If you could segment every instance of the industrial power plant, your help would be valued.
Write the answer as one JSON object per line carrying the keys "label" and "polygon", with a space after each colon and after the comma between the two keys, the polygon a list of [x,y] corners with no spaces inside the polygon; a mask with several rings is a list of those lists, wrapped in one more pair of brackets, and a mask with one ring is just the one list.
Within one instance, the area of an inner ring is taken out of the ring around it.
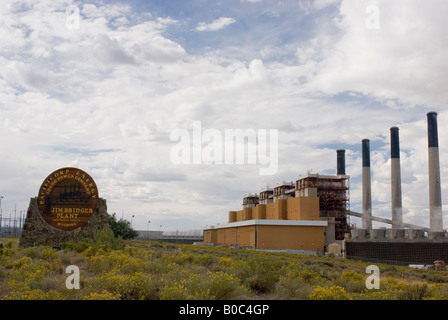
{"label": "industrial power plant", "polygon": [[[391,219],[373,216],[372,203],[370,162],[370,139],[362,139],[362,213],[350,210],[350,176],[346,174],[345,157],[345,149],[336,149],[336,175],[307,174],[294,182],[283,182],[254,194],[248,194],[244,197],[241,210],[229,212],[228,223],[206,228],[203,232],[205,243],[212,245],[269,250],[291,250],[300,252],[317,254],[331,252],[347,258],[407,265],[431,265],[436,261],[448,262],[448,239],[443,224],[437,117],[437,112],[429,112],[427,116],[428,144],[429,200],[429,228],[403,222],[399,134],[399,127],[390,128],[391,178]],[[350,223],[350,216],[362,218],[362,227],[353,227]],[[373,221],[389,224],[391,228],[374,229],[371,225]]]}

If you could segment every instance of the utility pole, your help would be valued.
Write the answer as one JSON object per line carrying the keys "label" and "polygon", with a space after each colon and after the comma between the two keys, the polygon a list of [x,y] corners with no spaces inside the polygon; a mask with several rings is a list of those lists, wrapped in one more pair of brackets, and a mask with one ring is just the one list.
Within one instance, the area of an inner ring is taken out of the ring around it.
{"label": "utility pole", "polygon": [[1,234],[2,225],[1,227],[2,221],[2,210],[1,205],[3,197],[4,196],[0,196],[0,232]]}

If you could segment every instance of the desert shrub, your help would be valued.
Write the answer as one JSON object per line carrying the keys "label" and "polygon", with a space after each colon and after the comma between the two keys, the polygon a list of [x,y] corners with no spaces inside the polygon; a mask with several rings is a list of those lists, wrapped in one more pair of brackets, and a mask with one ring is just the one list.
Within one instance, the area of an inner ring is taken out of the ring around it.
{"label": "desert shrub", "polygon": [[25,256],[21,258],[20,258],[17,260],[13,261],[11,265],[12,269],[19,269],[23,266],[28,264],[32,264],[33,261],[32,258],[28,257],[29,256]]}
{"label": "desert shrub", "polygon": [[287,276],[281,277],[276,285],[276,289],[279,296],[284,299],[297,299],[301,300],[303,299],[307,299],[309,295],[313,292],[313,286],[308,283],[297,277],[295,278],[291,278]]}
{"label": "desert shrub", "polygon": [[430,282],[437,283],[448,283],[448,274],[447,272],[433,271],[426,271],[426,273],[422,274],[421,278]]}
{"label": "desert shrub", "polygon": [[39,284],[41,280],[45,278],[47,271],[39,265],[35,264],[24,264],[19,267],[12,270],[9,276],[10,281],[15,281],[21,283],[25,286],[27,286],[32,289],[39,288]]}
{"label": "desert shrub", "polygon": [[121,265],[120,269],[120,273],[125,274],[127,274],[139,272],[144,272],[147,268],[147,263],[141,259],[136,258],[132,257],[128,257],[126,261]]}
{"label": "desert shrub", "polygon": [[221,271],[217,272],[207,272],[197,273],[193,270],[187,269],[183,269],[171,273],[164,277],[160,294],[160,299],[177,300],[219,300],[240,299],[244,297],[246,293],[246,289],[241,284],[238,278],[232,275]]}
{"label": "desert shrub", "polygon": [[395,294],[395,298],[398,300],[423,300],[427,293],[428,289],[428,285],[426,284],[409,284],[404,286],[401,290],[397,290]]}
{"label": "desert shrub", "polygon": [[199,254],[195,255],[193,262],[194,263],[199,265],[208,267],[216,263],[218,259],[214,256],[210,254]]}
{"label": "desert shrub", "polygon": [[94,232],[94,246],[97,248],[101,248],[105,250],[111,249],[114,250],[120,250],[124,248],[124,242],[122,238],[120,237],[116,237],[114,233],[107,224],[105,227],[101,229]]}
{"label": "desert shrub", "polygon": [[318,272],[314,270],[304,269],[300,264],[294,263],[289,263],[286,268],[286,274],[280,278],[276,286],[277,292],[280,296],[286,299],[307,299],[309,295],[313,292],[314,286],[323,286],[331,283],[327,279],[323,278]]}
{"label": "desert shrub", "polygon": [[204,288],[204,281],[199,274],[195,273],[188,269],[174,268],[162,278],[161,282],[160,299],[165,300],[206,300],[210,299],[210,296],[208,288]]}
{"label": "desert shrub", "polygon": [[3,298],[6,300],[64,300],[64,295],[60,292],[53,290],[48,291],[44,291],[40,289],[34,289],[30,290],[26,290],[12,291]]}
{"label": "desert shrub", "polygon": [[58,254],[55,249],[48,247],[47,247],[43,249],[41,253],[41,258],[44,260],[52,260],[57,258],[58,256]]}
{"label": "desert shrub", "polygon": [[426,300],[448,300],[448,284],[442,283],[438,284],[436,284],[429,287],[427,293],[423,299]]}
{"label": "desert shrub", "polygon": [[309,266],[302,266],[296,263],[289,263],[286,268],[286,277],[290,279],[298,279],[302,282],[315,286],[320,285],[318,286],[323,286],[331,284],[326,277],[322,276],[327,272],[313,268],[309,269]]}
{"label": "desert shrub", "polygon": [[232,275],[222,272],[215,272],[217,273],[208,272],[207,275],[209,279],[207,282],[207,286],[210,292],[211,298],[215,300],[223,300],[240,299],[244,297],[246,293],[245,289],[240,283],[239,279]]}
{"label": "desert shrub", "polygon": [[33,259],[38,259],[41,257],[42,247],[38,246],[34,247],[30,247],[22,248],[19,252],[19,256],[24,256],[29,257]]}
{"label": "desert shrub", "polygon": [[61,248],[65,251],[75,251],[79,253],[83,252],[87,256],[93,255],[97,250],[102,249],[106,251],[109,250],[120,250],[124,248],[124,242],[122,238],[115,236],[113,232],[107,224],[106,226],[101,229],[95,231],[92,239],[88,238],[84,238],[78,241],[70,240],[66,242],[61,244]]}
{"label": "desert shrub", "polygon": [[172,257],[172,260],[177,263],[182,265],[184,264],[191,263],[194,261],[195,257],[195,255],[191,253],[185,253],[183,252],[179,255],[175,255],[177,256]]}
{"label": "desert shrub", "polygon": [[220,257],[217,262],[218,265],[224,268],[234,268],[235,266],[235,260],[229,257]]}
{"label": "desert shrub", "polygon": [[195,298],[191,295],[190,295],[185,285],[180,284],[176,283],[172,283],[174,284],[167,285],[162,288],[160,294],[160,299],[163,300],[192,300]]}
{"label": "desert shrub", "polygon": [[269,293],[275,289],[275,286],[278,281],[280,276],[279,272],[283,264],[278,260],[274,258],[261,256],[251,257],[247,263],[248,267],[247,276],[245,280],[245,284],[252,290],[258,293]]}
{"label": "desert shrub", "polygon": [[87,258],[88,266],[90,271],[98,273],[103,273],[108,272],[114,270],[119,270],[122,266],[127,264],[129,260],[129,255],[121,251],[116,250],[112,251],[106,252],[100,249],[96,254]]}
{"label": "desert shrub", "polygon": [[318,286],[314,288],[313,292],[309,295],[309,299],[312,300],[350,300],[350,296],[349,295],[343,287],[337,286],[333,285],[335,286],[327,287],[322,287]]}
{"label": "desert shrub", "polygon": [[102,290],[104,291],[100,293],[94,292],[93,292],[83,297],[82,300],[120,300],[120,296],[121,295],[112,293],[106,290]]}
{"label": "desert shrub", "polygon": [[145,262],[145,267],[146,271],[152,274],[169,274],[177,271],[181,269],[181,266],[178,264],[173,262],[168,259],[153,259],[155,260]]}
{"label": "desert shrub", "polygon": [[352,293],[360,293],[366,290],[367,290],[364,277],[352,270],[348,270],[350,271],[344,271],[341,276],[335,279],[333,283],[338,286],[343,287],[347,292]]}
{"label": "desert shrub", "polygon": [[10,257],[14,255],[16,253],[17,245],[14,241],[13,241],[10,240],[3,244],[3,247],[1,253],[2,257]]}
{"label": "desert shrub", "polygon": [[62,285],[64,281],[55,277],[50,271],[49,266],[52,266],[50,262],[39,263],[27,256],[25,256],[12,263],[10,272],[5,280],[6,284],[5,289],[6,292],[5,299],[47,299],[51,300],[56,299],[61,299],[64,295],[56,295],[56,292],[61,292]]}
{"label": "desert shrub", "polygon": [[137,272],[132,274],[124,275],[113,272],[109,272],[96,277],[89,281],[89,285],[93,291],[105,290],[115,295],[119,295],[121,300],[131,300],[154,299],[154,291],[156,288],[152,285],[150,276],[140,272]]}
{"label": "desert shrub", "polygon": [[88,238],[84,238],[79,241],[76,241],[70,240],[66,242],[61,244],[61,248],[65,251],[75,251],[79,253],[84,251],[90,247],[93,246],[93,240]]}
{"label": "desert shrub", "polygon": [[350,295],[353,300],[389,300],[394,299],[394,293],[388,290],[365,290],[365,291],[358,293],[354,293]]}
{"label": "desert shrub", "polygon": [[381,276],[384,277],[388,276],[396,278],[402,278],[402,272],[396,267],[398,266],[390,265],[385,265],[381,267]]}

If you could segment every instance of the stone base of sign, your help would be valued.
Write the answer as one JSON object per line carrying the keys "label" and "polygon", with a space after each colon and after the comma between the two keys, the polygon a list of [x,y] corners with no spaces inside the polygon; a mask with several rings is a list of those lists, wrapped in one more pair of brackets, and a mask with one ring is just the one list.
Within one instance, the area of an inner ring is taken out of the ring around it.
{"label": "stone base of sign", "polygon": [[102,228],[107,225],[108,215],[106,201],[105,199],[99,198],[96,208],[93,215],[89,220],[87,224],[76,229],[68,231],[60,230],[51,226],[46,222],[42,218],[38,211],[37,201],[37,197],[35,198],[31,198],[21,237],[19,241],[19,246],[23,247],[38,246],[42,245],[45,246],[59,247],[61,244],[70,240],[78,241],[84,238],[89,238],[93,239],[94,232]]}

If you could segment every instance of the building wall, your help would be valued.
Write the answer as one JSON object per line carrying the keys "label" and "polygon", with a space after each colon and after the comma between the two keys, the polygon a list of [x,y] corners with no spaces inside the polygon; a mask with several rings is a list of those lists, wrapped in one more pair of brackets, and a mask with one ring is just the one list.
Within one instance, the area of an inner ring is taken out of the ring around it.
{"label": "building wall", "polygon": [[264,249],[281,249],[304,250],[324,250],[324,227],[308,226],[258,226],[257,235],[257,247]]}
{"label": "building wall", "polygon": [[202,240],[206,243],[217,243],[218,239],[217,238],[218,230],[214,229],[208,229],[203,231],[203,236],[204,240]]}
{"label": "building wall", "polygon": [[226,230],[225,233],[224,245],[229,245],[227,246],[235,245],[237,242],[237,229],[236,227],[234,228],[228,228],[224,230]]}
{"label": "building wall", "polygon": [[286,219],[289,220],[319,220],[319,197],[296,197],[287,200],[287,204]]}
{"label": "building wall", "polygon": [[254,226],[248,226],[246,227],[238,227],[237,230],[237,241],[235,245],[236,245],[244,247],[249,247],[254,248],[255,246],[255,231],[256,227]]}
{"label": "building wall", "polygon": [[[204,242],[232,246],[237,246],[264,249],[282,249],[305,250],[324,250],[325,238],[325,227],[319,226],[263,225],[256,224],[256,225],[232,227],[226,227],[215,229],[204,230]],[[297,197],[286,199],[277,199],[275,202],[266,204],[259,204],[254,207],[246,207],[241,210],[229,212],[229,223],[245,221],[257,219],[264,220],[309,220],[313,221],[320,220],[319,205],[319,198],[317,197]]]}
{"label": "building wall", "polygon": [[229,214],[229,220],[228,218],[229,223],[234,222],[236,222],[237,216],[236,211],[230,211]]}
{"label": "building wall", "polygon": [[287,199],[278,199],[274,202],[266,205],[266,219],[273,220],[285,220],[286,218]]}
{"label": "building wall", "polygon": [[275,202],[267,204],[259,204],[254,207],[243,208],[242,210],[229,212],[229,222],[233,222],[244,221],[254,219],[283,220],[319,220],[319,197],[294,197],[296,198],[284,199],[277,199]]}
{"label": "building wall", "polygon": [[243,218],[243,210],[238,210],[240,211],[236,211],[236,221],[241,221],[245,220]]}
{"label": "building wall", "polygon": [[243,209],[242,218],[243,221],[247,220],[251,220],[252,218],[252,213],[253,207],[248,207]]}
{"label": "building wall", "polygon": [[266,205],[264,204],[260,204],[253,208],[252,214],[252,218],[255,219],[266,219]]}
{"label": "building wall", "polygon": [[204,242],[233,246],[247,247],[259,249],[281,249],[304,250],[324,250],[324,231],[325,227],[319,226],[287,226],[265,225],[254,225],[250,226],[245,226],[225,228],[204,230]]}

